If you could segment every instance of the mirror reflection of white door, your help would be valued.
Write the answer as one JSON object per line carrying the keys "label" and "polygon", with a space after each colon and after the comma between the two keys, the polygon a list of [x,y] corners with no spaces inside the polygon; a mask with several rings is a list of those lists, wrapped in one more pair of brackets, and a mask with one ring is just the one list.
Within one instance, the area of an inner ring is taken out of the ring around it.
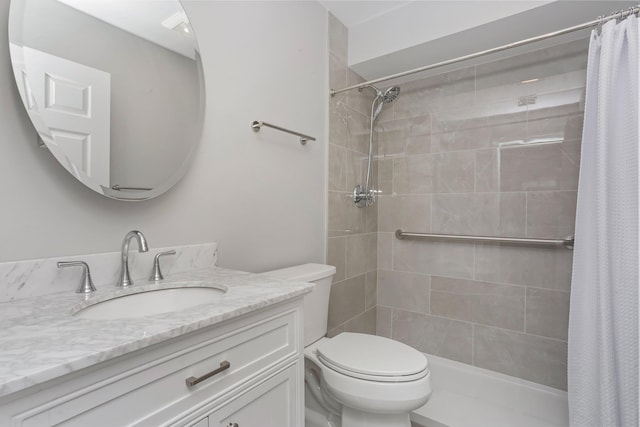
{"label": "mirror reflection of white door", "polygon": [[27,47],[23,47],[23,58],[28,80],[25,94],[31,93],[30,101],[36,104],[30,108],[49,126],[46,130],[38,129],[40,136],[54,156],[77,178],[94,188],[110,187],[110,74],[102,71]]}

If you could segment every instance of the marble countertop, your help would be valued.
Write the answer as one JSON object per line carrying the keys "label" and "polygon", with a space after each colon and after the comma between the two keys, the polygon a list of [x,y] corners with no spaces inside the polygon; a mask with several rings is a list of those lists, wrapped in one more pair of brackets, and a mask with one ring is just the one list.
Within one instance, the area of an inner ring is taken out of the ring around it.
{"label": "marble countertop", "polygon": [[[13,393],[61,376],[193,331],[308,293],[314,286],[309,283],[286,281],[262,275],[218,268],[180,274],[167,278],[160,284],[145,284],[137,281],[130,289],[124,290],[113,287],[99,289],[87,299],[83,295],[67,292],[20,299],[0,304],[0,397]],[[186,286],[222,286],[227,288],[226,294],[213,303],[199,305],[185,310],[136,318],[109,320],[91,320],[74,317],[73,313],[90,304],[127,293],[135,293],[152,289],[179,287]]]}

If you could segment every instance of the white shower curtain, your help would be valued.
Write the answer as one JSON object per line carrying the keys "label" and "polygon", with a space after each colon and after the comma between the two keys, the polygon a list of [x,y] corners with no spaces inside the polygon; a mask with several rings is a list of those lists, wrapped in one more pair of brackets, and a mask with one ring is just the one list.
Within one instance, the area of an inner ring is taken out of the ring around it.
{"label": "white shower curtain", "polygon": [[603,25],[600,36],[594,31],[591,37],[588,62],[587,87],[577,210],[569,330],[568,385],[571,427],[638,427],[638,321],[638,288],[639,218],[638,213],[639,117],[639,20],[632,16],[620,22],[611,21]]}

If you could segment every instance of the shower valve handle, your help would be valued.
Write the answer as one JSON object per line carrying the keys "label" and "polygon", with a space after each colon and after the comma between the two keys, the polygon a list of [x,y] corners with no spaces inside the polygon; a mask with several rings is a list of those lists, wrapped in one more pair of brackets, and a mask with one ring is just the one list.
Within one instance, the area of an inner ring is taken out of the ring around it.
{"label": "shower valve handle", "polygon": [[362,185],[357,185],[352,193],[349,197],[353,198],[356,206],[361,208],[371,206],[375,202],[377,195],[380,191],[373,189],[369,189],[367,192]]}

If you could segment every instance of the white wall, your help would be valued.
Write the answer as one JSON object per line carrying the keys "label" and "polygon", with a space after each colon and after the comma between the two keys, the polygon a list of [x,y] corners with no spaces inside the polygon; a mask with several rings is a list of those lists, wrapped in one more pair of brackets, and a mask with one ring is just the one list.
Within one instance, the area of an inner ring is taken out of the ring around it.
{"label": "white wall", "polygon": [[[154,247],[210,242],[219,242],[219,265],[253,271],[259,271],[301,262],[323,261],[325,240],[327,56],[326,11],[316,2],[238,2],[186,1],[185,6],[199,40],[207,85],[207,110],[202,142],[193,165],[183,180],[163,196],[145,202],[123,202],[107,199],[92,192],[76,181],[46,151],[36,146],[36,135],[23,109],[13,82],[5,31],[0,31],[0,171],[0,261],[102,252],[118,250],[123,236],[130,229],[141,229]],[[300,146],[295,137],[266,129],[255,135],[249,124],[255,119],[268,121],[316,136],[319,142]],[[6,22],[9,2],[0,4],[0,22]]]}

